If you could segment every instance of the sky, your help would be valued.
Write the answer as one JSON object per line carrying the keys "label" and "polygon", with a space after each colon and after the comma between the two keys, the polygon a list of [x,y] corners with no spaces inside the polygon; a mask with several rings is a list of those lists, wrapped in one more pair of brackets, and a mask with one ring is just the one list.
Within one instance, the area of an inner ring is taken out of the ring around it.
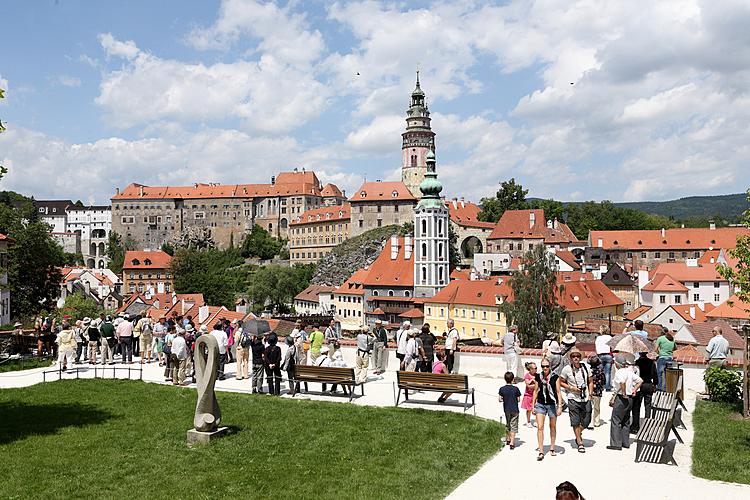
{"label": "sky", "polygon": [[3,2],[3,48],[0,52],[0,87],[7,90],[0,104],[0,119],[8,130],[0,136],[0,163],[10,169],[0,187],[42,199],[80,199],[87,203],[107,203],[116,190],[134,182],[149,185],[185,185],[197,182],[243,183],[269,182],[272,175],[298,167],[313,169],[324,182],[333,182],[352,194],[364,180],[394,180],[400,178],[401,134],[417,68],[431,110],[437,145],[437,170],[446,196],[476,201],[495,192],[499,183],[512,177],[529,189],[529,196],[567,200],[666,200],[683,196],[742,192],[750,183],[750,3],[745,0],[616,1],[586,0],[404,2],[203,0],[118,1],[10,0]]}

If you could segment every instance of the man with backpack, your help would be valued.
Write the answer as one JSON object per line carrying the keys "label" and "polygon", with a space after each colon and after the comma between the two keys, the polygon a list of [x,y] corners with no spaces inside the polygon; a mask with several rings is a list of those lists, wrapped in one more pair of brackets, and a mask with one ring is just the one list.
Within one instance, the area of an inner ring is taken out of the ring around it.
{"label": "man with backpack", "polygon": [[248,374],[249,354],[251,346],[252,338],[249,332],[245,332],[243,328],[239,324],[239,323],[236,319],[232,321],[234,328],[233,334],[236,347],[237,362],[236,379],[239,380],[249,378]]}
{"label": "man with backpack", "polygon": [[139,334],[141,365],[145,362],[151,363],[153,336],[153,326],[150,317],[145,316],[139,320],[134,329],[135,332]]}
{"label": "man with backpack", "polygon": [[101,336],[101,347],[102,365],[107,364],[114,364],[113,357],[113,348],[115,344],[115,329],[112,323],[112,319],[110,316],[106,316],[99,328]]}
{"label": "man with backpack", "polygon": [[569,357],[571,363],[563,368],[557,382],[558,390],[563,389],[567,392],[570,421],[574,431],[578,452],[585,453],[582,431],[590,425],[592,412],[591,396],[593,392],[593,380],[587,367],[581,363],[582,353],[574,347],[570,352]]}
{"label": "man with backpack", "polygon": [[252,393],[261,393],[262,391],[264,370],[263,355],[265,348],[262,340],[257,333],[252,335],[249,350],[251,351],[252,363],[252,379],[251,383],[252,387]]}

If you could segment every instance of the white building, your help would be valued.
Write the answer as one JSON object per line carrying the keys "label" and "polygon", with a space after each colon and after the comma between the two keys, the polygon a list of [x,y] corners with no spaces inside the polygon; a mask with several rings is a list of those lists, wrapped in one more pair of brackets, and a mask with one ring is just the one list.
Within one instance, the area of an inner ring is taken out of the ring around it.
{"label": "white building", "polygon": [[484,277],[496,274],[508,274],[513,271],[513,259],[509,253],[475,253],[473,259],[473,267],[479,275]]}
{"label": "white building", "polygon": [[67,231],[80,234],[81,242],[81,251],[84,256],[86,266],[90,268],[106,268],[108,261],[106,250],[108,237],[111,231],[112,223],[111,206],[95,206],[83,207],[72,206],[67,209]]}
{"label": "white building", "polygon": [[414,297],[432,297],[444,287],[449,282],[449,245],[448,234],[449,214],[446,206],[439,196],[443,186],[438,182],[435,167],[436,162],[434,153],[430,150],[426,153],[427,170],[424,181],[418,186],[423,196],[415,208],[414,225],[415,236],[414,281]]}
{"label": "white building", "polygon": [[296,314],[308,315],[327,314],[332,313],[333,307],[333,294],[335,289],[331,286],[315,285],[309,285],[307,288],[295,296],[293,303]]}
{"label": "white building", "polygon": [[639,291],[642,305],[651,306],[658,310],[657,314],[670,305],[698,304],[703,310],[705,304],[717,306],[727,300],[731,294],[730,283],[717,272],[715,263],[703,265],[698,263],[697,259],[688,259],[684,262],[677,262],[661,263],[651,272],[644,270],[639,270]]}

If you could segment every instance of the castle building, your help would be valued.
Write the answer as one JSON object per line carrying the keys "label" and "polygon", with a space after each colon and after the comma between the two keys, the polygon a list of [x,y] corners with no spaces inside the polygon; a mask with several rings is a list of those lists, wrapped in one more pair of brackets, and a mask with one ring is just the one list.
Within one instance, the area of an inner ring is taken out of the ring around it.
{"label": "castle building", "polygon": [[350,205],[348,204],[326,206],[309,210],[291,220],[289,232],[289,250],[291,263],[312,263],[316,262],[327,254],[336,246],[348,238],[350,222]]}
{"label": "castle building", "polygon": [[411,95],[411,100],[406,119],[406,129],[402,134],[402,181],[416,199],[421,195],[419,187],[424,179],[427,172],[427,161],[429,152],[435,153],[435,134],[431,129],[431,118],[426,102],[426,97],[420,86],[419,77],[419,72],[417,72],[416,86]]}
{"label": "castle building", "polygon": [[442,185],[437,179],[435,168],[435,156],[433,151],[429,150],[426,155],[427,171],[424,179],[419,186],[421,193],[421,199],[415,208],[414,223],[416,257],[414,261],[414,288],[416,297],[432,297],[449,282],[449,244],[448,233],[449,215],[447,206],[440,196]]}

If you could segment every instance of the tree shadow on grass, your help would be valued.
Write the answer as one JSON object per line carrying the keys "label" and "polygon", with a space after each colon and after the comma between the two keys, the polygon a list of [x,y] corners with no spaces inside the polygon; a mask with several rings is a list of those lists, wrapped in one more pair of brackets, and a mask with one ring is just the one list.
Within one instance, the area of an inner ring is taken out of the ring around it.
{"label": "tree shadow on grass", "polygon": [[35,435],[54,434],[60,429],[73,426],[78,427],[102,423],[114,417],[111,413],[90,405],[75,403],[45,404],[32,404],[21,402],[7,402],[0,402],[0,445],[8,444]]}

